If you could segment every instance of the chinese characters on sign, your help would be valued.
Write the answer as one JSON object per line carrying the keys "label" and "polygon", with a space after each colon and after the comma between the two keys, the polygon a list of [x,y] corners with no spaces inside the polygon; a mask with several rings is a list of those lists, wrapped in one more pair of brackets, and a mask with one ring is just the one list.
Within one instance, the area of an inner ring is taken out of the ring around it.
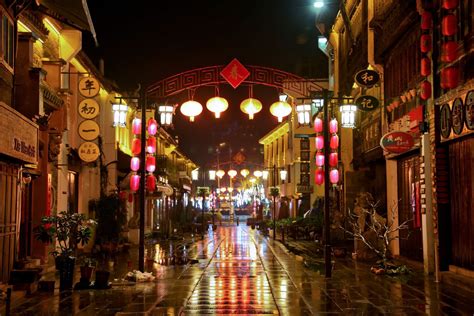
{"label": "chinese characters on sign", "polygon": [[91,120],[84,120],[84,121],[80,123],[78,128],[79,136],[83,139],[87,141],[91,141],[96,139],[99,135],[100,134],[100,130],[99,126],[95,121]]}
{"label": "chinese characters on sign", "polygon": [[[300,138],[300,182],[297,187],[306,188],[310,185],[310,142],[308,137]],[[298,191],[300,193],[308,193],[307,190],[303,190],[306,192]]]}
{"label": "chinese characters on sign", "polygon": [[99,156],[100,152],[99,148],[95,143],[89,142],[83,142],[79,147],[78,152],[80,159],[84,161],[85,162],[92,162],[96,160]]}
{"label": "chinese characters on sign", "polygon": [[98,102],[94,98],[99,94],[100,88],[100,84],[98,80],[92,77],[85,77],[80,79],[78,89],[81,96],[85,98],[78,105],[78,113],[84,120],[79,124],[78,129],[79,136],[86,141],[79,146],[79,157],[85,162],[93,162],[100,156],[100,149],[96,144],[91,142],[99,137],[100,133],[100,128],[98,124],[94,119],[100,114],[100,107]]}
{"label": "chinese characters on sign", "polygon": [[468,93],[461,95],[448,103],[442,105],[440,109],[439,121],[441,141],[445,141],[473,133],[474,129],[474,90],[468,91]]}
{"label": "chinese characters on sign", "polygon": [[414,140],[413,136],[404,132],[396,131],[385,134],[381,139],[380,142],[381,147],[386,151],[390,153],[397,154],[405,153],[406,152],[413,148],[414,144]]}
{"label": "chinese characters on sign", "polygon": [[380,78],[379,74],[376,71],[372,70],[360,70],[355,76],[355,82],[361,87],[371,87],[375,85],[379,82]]}
{"label": "chinese characters on sign", "polygon": [[85,77],[79,80],[79,93],[84,97],[88,98],[92,98],[98,95],[100,89],[100,85],[97,79],[90,77]]}
{"label": "chinese characters on sign", "polygon": [[379,107],[379,101],[376,97],[368,95],[363,95],[359,97],[358,97],[355,102],[357,106],[358,109],[364,111],[371,111]]}
{"label": "chinese characters on sign", "polygon": [[100,112],[100,108],[98,103],[96,100],[92,99],[85,99],[80,102],[78,107],[78,111],[81,117],[85,119],[92,119],[98,116]]}

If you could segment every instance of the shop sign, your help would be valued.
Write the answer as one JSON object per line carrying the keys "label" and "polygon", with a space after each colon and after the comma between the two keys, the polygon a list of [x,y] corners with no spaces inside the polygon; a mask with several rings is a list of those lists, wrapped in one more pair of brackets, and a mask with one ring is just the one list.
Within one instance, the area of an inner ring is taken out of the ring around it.
{"label": "shop sign", "polygon": [[96,78],[90,77],[85,77],[79,80],[79,93],[84,97],[88,98],[92,98],[98,95],[100,89],[100,85],[98,80]]}
{"label": "shop sign", "polygon": [[456,98],[453,103],[451,111],[452,127],[453,131],[456,135],[460,135],[462,132],[464,124],[464,114],[463,103],[461,99],[460,98]]}
{"label": "shop sign", "polygon": [[474,130],[474,89],[467,94],[465,101],[465,112],[466,110],[465,117],[466,125],[467,129],[472,130]]}
{"label": "shop sign", "polygon": [[29,163],[34,164],[38,164],[38,129],[37,125],[5,104],[0,102],[0,153],[20,160]]}
{"label": "shop sign", "polygon": [[441,108],[440,113],[440,129],[441,135],[443,138],[447,138],[450,136],[451,132],[452,125],[451,110],[448,104],[444,104]]}
{"label": "shop sign", "polygon": [[362,111],[370,111],[374,110],[378,108],[380,103],[378,99],[376,97],[368,95],[363,95],[358,97],[355,101],[355,103],[358,109]]}
{"label": "shop sign", "polygon": [[79,103],[78,107],[78,111],[81,117],[85,119],[93,119],[98,116],[100,112],[100,108],[98,102],[94,99],[84,99]]}
{"label": "shop sign", "polygon": [[100,153],[99,147],[94,143],[90,142],[84,142],[79,146],[78,153],[81,160],[87,163],[95,161],[99,157]]}
{"label": "shop sign", "polygon": [[91,141],[96,139],[99,135],[100,134],[100,130],[99,126],[95,121],[91,120],[85,120],[79,124],[78,131],[81,138],[87,141]]}
{"label": "shop sign", "polygon": [[362,70],[358,72],[355,76],[355,82],[361,87],[371,87],[375,85],[379,82],[380,78],[379,74],[374,70],[370,70],[366,69],[368,70]]}
{"label": "shop sign", "polygon": [[395,132],[390,132],[386,134],[381,138],[380,143],[381,146],[385,151],[396,154],[400,154],[409,151],[414,145],[414,141],[413,136],[407,133],[398,131],[393,131]]}

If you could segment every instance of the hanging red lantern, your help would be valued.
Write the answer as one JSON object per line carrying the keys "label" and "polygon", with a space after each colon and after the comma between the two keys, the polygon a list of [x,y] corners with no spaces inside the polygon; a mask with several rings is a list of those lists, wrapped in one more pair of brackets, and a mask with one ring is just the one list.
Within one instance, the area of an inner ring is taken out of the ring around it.
{"label": "hanging red lantern", "polygon": [[156,151],[156,138],[151,136],[147,138],[147,144],[146,151],[150,154],[154,154]]}
{"label": "hanging red lantern", "polygon": [[330,176],[330,182],[333,184],[337,184],[339,181],[339,170],[337,169],[332,169],[330,172],[329,178]]}
{"label": "hanging red lantern", "polygon": [[149,135],[155,135],[157,133],[157,129],[158,127],[157,122],[154,118],[150,118],[148,121],[148,131]]}
{"label": "hanging red lantern", "polygon": [[146,180],[146,184],[147,190],[151,192],[155,191],[156,187],[156,180],[155,176],[151,175],[148,175]]}
{"label": "hanging red lantern", "polygon": [[422,53],[427,53],[431,51],[432,44],[432,40],[431,35],[427,34],[423,34],[422,36],[421,34],[420,48]]}
{"label": "hanging red lantern", "polygon": [[135,172],[139,170],[140,164],[140,159],[137,157],[132,157],[130,163],[130,169]]}
{"label": "hanging red lantern", "polygon": [[318,185],[322,185],[324,182],[324,173],[323,169],[319,168],[318,168],[315,173],[315,183]]}
{"label": "hanging red lantern", "polygon": [[421,29],[423,30],[427,30],[431,29],[433,25],[432,14],[428,11],[424,11],[421,15]]}
{"label": "hanging red lantern", "polygon": [[332,135],[330,139],[330,148],[333,149],[337,149],[339,145],[339,139],[338,135]]}
{"label": "hanging red lantern", "polygon": [[318,152],[317,154],[316,152],[316,165],[319,167],[323,167],[324,165],[324,154],[322,152]]}
{"label": "hanging red lantern", "polygon": [[442,25],[441,30],[442,28],[442,34],[445,36],[451,36],[456,34],[457,32],[457,24],[458,24],[456,15],[452,14],[448,14],[442,18]]}
{"label": "hanging red lantern", "polygon": [[151,173],[155,171],[156,167],[156,161],[155,156],[147,156],[146,159],[146,170]]}
{"label": "hanging red lantern", "polygon": [[421,75],[425,77],[429,76],[431,73],[431,62],[430,58],[426,57],[422,57],[420,65],[421,65]]}
{"label": "hanging red lantern", "polygon": [[141,134],[141,119],[138,118],[134,118],[132,122],[132,132],[134,135],[138,135]]}
{"label": "hanging red lantern", "polygon": [[329,159],[329,165],[332,167],[336,167],[338,164],[338,153],[336,152],[332,152],[331,154],[330,152]]}
{"label": "hanging red lantern", "polygon": [[457,87],[459,83],[459,79],[460,75],[458,67],[448,67],[441,70],[441,83],[445,83],[444,84],[445,89],[453,89]]}
{"label": "hanging red lantern", "polygon": [[329,125],[329,129],[330,133],[334,134],[338,132],[338,123],[336,119],[334,118],[330,121]]}
{"label": "hanging red lantern", "polygon": [[133,202],[133,194],[131,193],[129,193],[128,198],[128,202],[131,203]]}
{"label": "hanging red lantern", "polygon": [[133,191],[137,191],[139,189],[140,183],[140,176],[135,174],[131,176],[130,181],[130,189]]}
{"label": "hanging red lantern", "polygon": [[132,140],[132,144],[131,149],[133,155],[139,155],[141,151],[141,140],[139,138],[135,138]]}
{"label": "hanging red lantern", "polygon": [[314,121],[314,129],[316,133],[321,133],[323,130],[323,122],[320,118],[316,118]]}
{"label": "hanging red lantern", "polygon": [[127,196],[127,192],[125,191],[120,191],[119,194],[119,199],[122,201],[126,200]]}
{"label": "hanging red lantern", "polygon": [[420,96],[423,100],[427,100],[428,99],[431,97],[431,84],[429,81],[425,80],[420,84],[420,88],[421,92],[420,91]]}
{"label": "hanging red lantern", "polygon": [[319,135],[320,136],[316,136],[315,139],[316,149],[319,150],[323,149],[324,147],[324,140],[323,136]]}
{"label": "hanging red lantern", "polygon": [[458,56],[458,43],[454,41],[448,41],[444,43],[443,43],[441,47],[441,61],[446,62],[451,62],[455,60]]}
{"label": "hanging red lantern", "polygon": [[455,9],[458,5],[458,0],[443,0],[442,5],[443,8],[448,10],[453,9]]}

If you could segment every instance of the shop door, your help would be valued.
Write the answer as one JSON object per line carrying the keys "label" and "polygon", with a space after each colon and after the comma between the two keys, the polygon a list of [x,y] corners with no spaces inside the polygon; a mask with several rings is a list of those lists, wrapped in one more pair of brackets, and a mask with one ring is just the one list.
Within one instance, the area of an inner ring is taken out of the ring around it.
{"label": "shop door", "polygon": [[6,283],[9,279],[10,272],[14,262],[16,245],[17,214],[18,200],[17,201],[18,168],[13,166],[0,163],[0,255],[0,282]]}
{"label": "shop door", "polygon": [[421,214],[420,171],[420,159],[418,155],[414,155],[398,160],[398,196],[399,200],[398,205],[399,224],[408,221],[409,229],[400,231],[400,254],[407,258],[419,261],[423,261],[422,235],[421,228]]}
{"label": "shop door", "polygon": [[468,269],[474,270],[474,193],[474,136],[463,140],[454,142],[449,145],[450,191],[451,219],[451,238],[452,242],[451,249],[451,264]]}

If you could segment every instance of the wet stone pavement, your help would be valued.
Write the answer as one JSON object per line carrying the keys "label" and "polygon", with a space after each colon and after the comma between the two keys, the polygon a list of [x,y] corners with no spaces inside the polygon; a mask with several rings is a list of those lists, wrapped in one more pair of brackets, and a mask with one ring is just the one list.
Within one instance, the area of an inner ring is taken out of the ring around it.
{"label": "wet stone pavement", "polygon": [[[31,297],[12,302],[12,315],[220,315],[319,315],[323,314],[362,315],[474,315],[474,296],[446,285],[434,283],[432,279],[418,272],[399,278],[373,275],[369,270],[369,266],[349,260],[336,260],[332,279],[325,279],[318,269],[307,269],[300,258],[288,252],[283,245],[263,236],[246,226],[228,226],[219,227],[216,233],[211,232],[202,240],[198,240],[188,250],[189,256],[200,260],[197,264],[178,266],[168,266],[154,265],[157,282],[131,284],[116,281],[110,290],[87,290],[50,294],[35,294]],[[115,278],[121,278],[127,267],[127,259],[120,259],[117,263]],[[149,251],[157,256],[161,251]]]}

